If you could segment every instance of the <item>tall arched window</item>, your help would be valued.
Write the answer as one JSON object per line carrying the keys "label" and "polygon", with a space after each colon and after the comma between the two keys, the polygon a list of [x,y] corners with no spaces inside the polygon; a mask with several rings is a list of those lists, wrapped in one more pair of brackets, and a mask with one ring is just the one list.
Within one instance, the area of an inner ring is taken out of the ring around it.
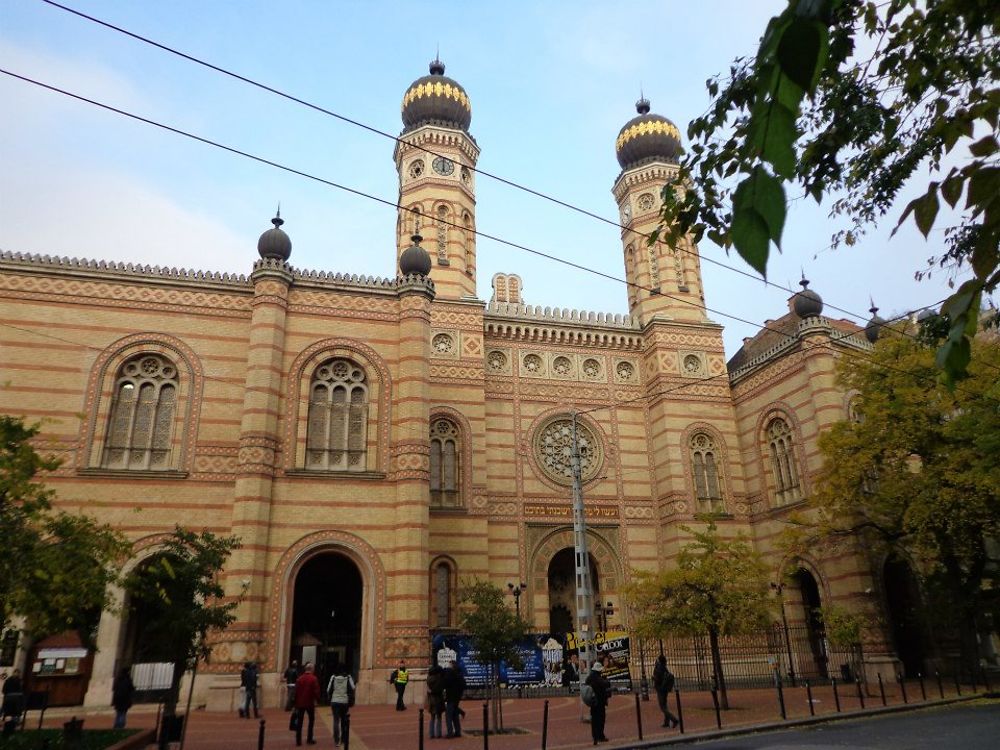
{"label": "tall arched window", "polygon": [[713,438],[704,432],[693,435],[689,443],[694,481],[696,498],[701,509],[713,512],[721,512],[723,508],[721,485],[717,460],[717,450]]}
{"label": "tall arched window", "polygon": [[793,435],[788,423],[778,416],[770,421],[766,429],[766,434],[770,450],[775,486],[775,501],[780,505],[791,503],[797,500],[801,497],[799,473],[795,457]]}
{"label": "tall arched window", "polygon": [[626,249],[626,277],[628,282],[627,291],[629,304],[630,308],[634,307],[637,301],[636,284],[638,283],[635,264],[634,251],[634,246],[630,243]]}
{"label": "tall arched window", "polygon": [[368,389],[365,370],[351,360],[336,358],[322,363],[315,371],[310,388],[306,454],[306,468],[322,470],[363,471],[366,467]]}
{"label": "tall arched window", "polygon": [[420,206],[411,207],[412,226],[412,230],[411,234],[420,234],[423,218]]}
{"label": "tall arched window", "polygon": [[445,417],[432,419],[430,441],[430,481],[431,507],[440,508],[461,507],[460,434],[456,424]]}
{"label": "tall arched window", "polygon": [[658,289],[660,286],[660,277],[657,250],[655,245],[648,248],[650,275],[650,285],[652,289]]}
{"label": "tall arched window", "polygon": [[434,565],[432,572],[432,584],[433,588],[432,605],[432,627],[450,627],[452,616],[452,568],[446,561],[442,560]]}
{"label": "tall arched window", "polygon": [[442,204],[437,207],[437,222],[438,260],[439,264],[447,264],[448,231],[449,227],[448,218],[448,208]]}
{"label": "tall arched window", "polygon": [[177,369],[171,361],[157,354],[147,353],[130,358],[120,368],[115,380],[115,388],[101,466],[111,469],[156,470],[168,469],[177,397],[178,379]]}
{"label": "tall arched window", "polygon": [[463,222],[465,229],[465,249],[465,259],[466,273],[471,276],[475,273],[476,258],[475,249],[475,233],[471,215],[467,212],[463,212]]}

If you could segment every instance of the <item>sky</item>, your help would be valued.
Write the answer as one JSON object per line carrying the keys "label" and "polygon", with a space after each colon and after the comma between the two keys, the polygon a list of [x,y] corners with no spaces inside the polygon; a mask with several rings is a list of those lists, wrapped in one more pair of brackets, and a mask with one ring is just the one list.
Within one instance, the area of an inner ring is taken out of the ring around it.
{"label": "sky", "polygon": [[[439,51],[449,75],[464,86],[472,102],[471,132],[482,150],[478,167],[614,221],[618,211],[610,191],[619,170],[613,145],[641,90],[659,113],[682,129],[709,106],[705,80],[727,69],[734,56],[752,54],[768,19],[785,4],[780,0],[505,2],[415,2],[204,0],[64,0],[64,4],[393,135],[399,135],[401,96]],[[293,246],[290,262],[298,268],[388,277],[395,275],[395,208],[192,141],[0,74],[0,250],[249,274],[258,242],[278,204]],[[396,203],[398,189],[391,140],[221,75],[36,0],[0,0],[0,67]],[[872,296],[885,316],[935,304],[950,294],[943,271],[920,283],[912,278],[940,248],[940,232],[926,240],[909,224],[890,240],[894,215],[852,248],[830,249],[831,235],[841,226],[827,217],[828,207],[806,199],[791,202],[781,254],[771,257],[768,280],[794,289],[803,271],[826,302],[827,316],[865,321]],[[615,227],[481,176],[477,181],[477,229],[620,279],[624,276],[620,232]],[[627,313],[626,286],[483,238],[477,245],[478,297],[489,301],[493,273],[518,273],[528,304],[602,312]],[[705,240],[700,246],[708,317],[724,326],[727,357],[762,325],[786,312],[789,292],[764,283],[742,260]]]}

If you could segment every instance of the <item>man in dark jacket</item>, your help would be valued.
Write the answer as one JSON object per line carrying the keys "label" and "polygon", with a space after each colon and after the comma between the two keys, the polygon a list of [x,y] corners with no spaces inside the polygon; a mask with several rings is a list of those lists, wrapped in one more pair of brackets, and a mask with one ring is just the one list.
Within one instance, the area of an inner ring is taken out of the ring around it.
{"label": "man in dark jacket", "polygon": [[241,673],[241,686],[245,692],[243,707],[240,711],[240,716],[246,718],[250,718],[250,705],[253,704],[253,710],[255,719],[259,717],[257,693],[258,685],[258,672],[256,664],[252,662],[246,662]]}
{"label": "man in dark jacket", "polygon": [[585,683],[591,687],[595,694],[595,699],[590,708],[592,737],[594,745],[610,740],[604,734],[606,719],[606,709],[611,693],[611,684],[603,675],[603,666],[600,662],[596,662],[592,666]]}
{"label": "man in dark jacket", "polygon": [[284,678],[286,686],[286,699],[285,710],[290,712],[294,704],[295,684],[301,673],[297,661],[292,660],[284,673]]}
{"label": "man in dark jacket", "polygon": [[427,706],[430,717],[429,738],[442,738],[442,717],[445,711],[444,690],[445,670],[435,662],[428,670],[426,681],[427,693]]}
{"label": "man in dark jacket", "polygon": [[653,683],[657,696],[659,707],[664,717],[662,727],[679,726],[679,720],[670,711],[668,705],[668,698],[674,687],[675,681],[674,675],[667,669],[665,656],[661,654],[658,658],[653,673]]}
{"label": "man in dark jacket", "polygon": [[114,729],[125,729],[127,712],[133,704],[134,695],[136,690],[127,667],[122,667],[115,679],[112,688],[112,704],[115,710]]}
{"label": "man in dark jacket", "polygon": [[447,737],[449,738],[462,736],[460,702],[463,696],[466,685],[465,678],[457,664],[454,660],[445,671],[444,683],[445,714]]}
{"label": "man in dark jacket", "polygon": [[302,746],[302,724],[308,716],[307,744],[316,744],[314,737],[315,707],[320,699],[320,685],[313,672],[313,663],[307,663],[304,667],[304,673],[296,680],[295,691],[295,715],[293,719],[296,730],[296,746]]}

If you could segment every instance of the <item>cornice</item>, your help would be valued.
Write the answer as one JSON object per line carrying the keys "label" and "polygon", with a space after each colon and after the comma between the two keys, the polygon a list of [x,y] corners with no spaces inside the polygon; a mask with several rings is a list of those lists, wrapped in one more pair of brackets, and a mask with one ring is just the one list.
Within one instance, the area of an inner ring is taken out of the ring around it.
{"label": "cornice", "polygon": [[469,159],[472,166],[476,164],[481,151],[474,138],[466,132],[452,128],[427,124],[410,131],[401,133],[394,149],[393,156],[398,170],[404,147],[414,148],[419,146],[433,150],[432,146],[444,146],[457,148]]}
{"label": "cornice", "polygon": [[486,334],[494,339],[526,340],[539,342],[584,345],[595,345],[640,350],[643,343],[638,320],[628,315],[603,313],[506,303],[491,302],[486,308],[484,316],[484,326]]}
{"label": "cornice", "polygon": [[655,159],[649,161],[623,171],[619,174],[614,183],[612,189],[615,198],[620,202],[627,192],[639,186],[644,186],[652,182],[660,181],[665,182],[676,177],[679,169],[678,165]]}

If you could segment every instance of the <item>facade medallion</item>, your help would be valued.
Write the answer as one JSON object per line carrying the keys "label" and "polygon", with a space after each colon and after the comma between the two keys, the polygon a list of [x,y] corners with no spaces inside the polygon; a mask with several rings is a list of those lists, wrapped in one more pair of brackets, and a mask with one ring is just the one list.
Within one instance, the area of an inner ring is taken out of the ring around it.
{"label": "facade medallion", "polygon": [[616,373],[618,378],[623,381],[632,381],[635,375],[635,368],[630,362],[620,361],[616,367]]}
{"label": "facade medallion", "polygon": [[642,193],[637,200],[637,205],[640,211],[650,211],[654,206],[654,196],[650,193]]}
{"label": "facade medallion", "polygon": [[502,372],[506,370],[507,366],[507,357],[502,351],[491,351],[487,358],[487,363],[490,369],[496,372]]}
{"label": "facade medallion", "polygon": [[[572,471],[573,450],[572,419],[567,416],[559,416],[545,422],[537,431],[534,442],[535,457],[539,466],[547,477],[560,484],[571,485],[573,476]],[[578,420],[576,429],[579,447],[581,476],[584,483],[598,475],[603,463],[603,450],[600,442],[586,424]]]}
{"label": "facade medallion", "polygon": [[694,354],[687,354],[683,360],[683,364],[684,372],[692,375],[699,374],[702,370],[703,367],[701,358]]}
{"label": "facade medallion", "polygon": [[571,360],[564,356],[558,356],[553,361],[553,370],[555,374],[564,377],[570,375],[572,368]]}
{"label": "facade medallion", "polygon": [[463,166],[460,171],[461,181],[467,186],[471,186],[472,180],[472,173],[467,167]]}
{"label": "facade medallion", "polygon": [[589,358],[584,361],[582,368],[584,376],[589,379],[595,380],[601,377],[601,365],[599,361],[593,358]]}
{"label": "facade medallion", "polygon": [[454,348],[454,343],[453,339],[449,334],[443,333],[439,333],[433,337],[432,342],[433,349],[440,354],[444,354],[451,353]]}
{"label": "facade medallion", "polygon": [[422,159],[415,159],[410,165],[408,172],[410,178],[415,179],[421,177],[424,173],[424,163]]}
{"label": "facade medallion", "polygon": [[542,367],[543,363],[540,356],[533,354],[527,354],[523,360],[523,364],[525,371],[534,374],[538,374],[542,372]]}

